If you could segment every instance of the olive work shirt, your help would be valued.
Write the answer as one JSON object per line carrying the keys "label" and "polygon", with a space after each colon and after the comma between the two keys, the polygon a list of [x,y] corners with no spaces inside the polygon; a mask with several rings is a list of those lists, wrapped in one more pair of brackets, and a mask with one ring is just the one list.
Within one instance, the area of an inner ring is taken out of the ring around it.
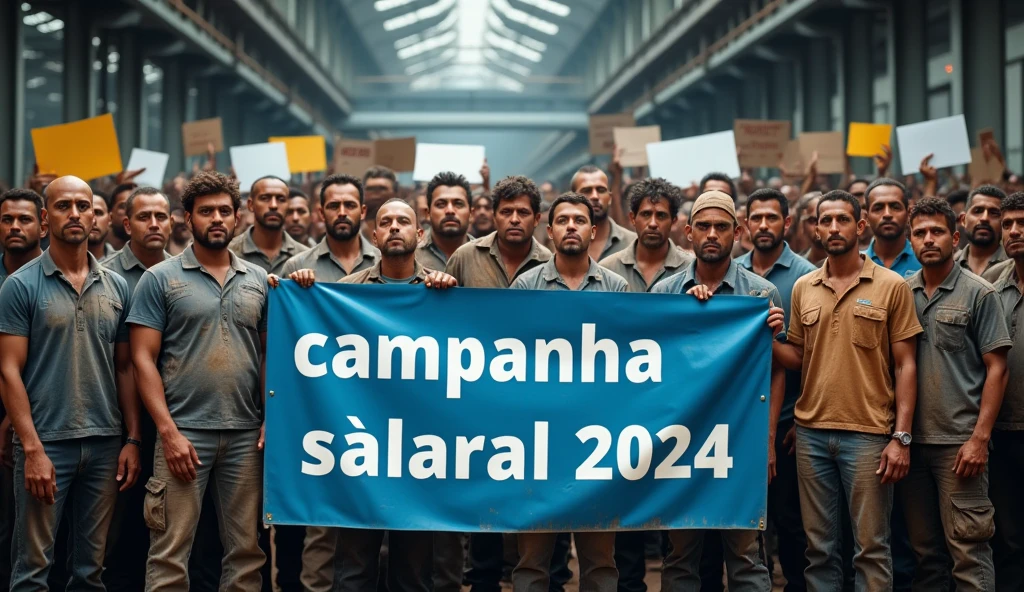
{"label": "olive work shirt", "polygon": [[1019,286],[1019,280],[1015,266],[1011,265],[1006,267],[993,286],[1000,298],[1010,337],[1015,345],[1010,349],[1007,360],[1008,378],[1002,405],[995,426],[998,430],[1024,431],[1024,297]]}
{"label": "olive work shirt", "polygon": [[282,246],[274,259],[270,260],[264,252],[260,250],[252,239],[253,227],[233,239],[228,246],[232,253],[251,264],[261,268],[268,274],[282,275],[282,270],[288,260],[298,254],[310,250],[306,246],[292,238],[287,232],[282,231]]}
{"label": "olive work shirt", "polygon": [[[122,249],[105,258],[100,261],[101,265],[125,279],[132,294],[147,268],[142,263],[130,248],[130,240]],[[170,254],[164,251],[162,261],[171,258]]]}
{"label": "olive work shirt", "polygon": [[[532,269],[520,275],[511,285],[511,289],[528,290],[572,290],[563,279],[556,266],[557,254],[543,264]],[[583,281],[575,291],[606,292],[629,292],[627,282],[619,275],[601,266],[590,257],[588,271]]]}
{"label": "olive work shirt", "polygon": [[[331,283],[338,282],[349,274],[330,250],[326,236],[313,248],[292,257],[283,267],[281,273],[282,277],[286,277],[292,273],[301,269],[313,269],[317,281]],[[361,256],[350,273],[355,273],[370,268],[379,262],[381,256],[379,250],[358,233],[354,239],[359,241]]]}
{"label": "olive work shirt", "polygon": [[660,270],[654,276],[649,285],[637,265],[636,253],[637,240],[635,239],[623,249],[612,255],[603,258],[598,264],[617,274],[627,281],[630,291],[639,293],[650,292],[654,285],[660,281],[676,274],[693,261],[694,257],[681,249],[670,240],[668,252]]}
{"label": "olive work shirt", "polygon": [[508,288],[521,274],[551,259],[551,252],[531,237],[531,251],[510,278],[508,275],[499,248],[496,231],[488,235],[474,240],[457,249],[448,262],[444,271],[457,279],[459,286],[474,288]]}

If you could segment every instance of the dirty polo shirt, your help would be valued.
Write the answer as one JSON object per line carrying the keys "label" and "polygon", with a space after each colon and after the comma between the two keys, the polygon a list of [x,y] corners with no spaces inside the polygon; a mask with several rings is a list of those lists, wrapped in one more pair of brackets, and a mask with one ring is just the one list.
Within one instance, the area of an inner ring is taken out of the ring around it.
{"label": "dirty polo shirt", "polygon": [[[341,263],[331,252],[326,237],[313,248],[294,256],[283,266],[280,275],[286,277],[299,269],[313,269],[317,281],[331,283],[339,281],[348,275]],[[380,261],[380,251],[358,233],[355,239],[359,241],[361,257],[356,263],[352,271],[354,273],[370,268]]]}
{"label": "dirty polo shirt", "polygon": [[282,275],[282,270],[286,262],[295,255],[309,250],[309,248],[295,240],[286,232],[282,231],[283,239],[281,248],[274,260],[270,260],[256,245],[252,238],[253,229],[251,228],[242,234],[234,238],[229,244],[229,249],[237,256],[248,262],[261,268],[269,274]]}
{"label": "dirty polo shirt", "polygon": [[906,281],[913,291],[918,319],[924,330],[919,339],[917,350],[917,376],[918,390],[913,427],[914,441],[926,444],[962,444],[971,438],[979,415],[983,387],[987,374],[982,356],[997,349],[1012,346],[999,297],[991,285],[970,271],[954,264],[951,272],[929,299],[926,295],[922,271],[915,274]]}
{"label": "dirty polo shirt", "polygon": [[[433,242],[433,232],[427,234],[418,247],[415,254],[416,260],[419,264],[430,269],[443,271],[447,264],[447,255]],[[471,242],[474,238],[467,234],[463,244]]]}
{"label": "dirty polo shirt", "polygon": [[1024,296],[1019,288],[1015,266],[1008,266],[993,286],[1000,298],[1010,337],[1015,344],[1008,353],[1007,365],[1008,371],[1008,379],[1000,412],[995,425],[996,429],[1017,431],[1024,430]]}
{"label": "dirty polo shirt", "polygon": [[[896,257],[890,270],[904,278],[909,277],[921,269],[921,265],[916,257],[909,240],[906,241],[903,251]],[[863,253],[869,258],[878,266],[884,268],[882,260],[875,252],[875,239],[872,239],[868,247]]]}
{"label": "dirty polo shirt", "polygon": [[694,259],[693,255],[687,253],[670,241],[667,255],[660,270],[655,275],[652,282],[648,285],[641,271],[636,268],[636,255],[637,241],[635,238],[627,247],[614,254],[603,259],[599,262],[601,266],[612,271],[627,281],[629,287],[629,291],[642,293],[651,291],[652,287],[661,280],[674,275],[686,267]]}
{"label": "dirty polo shirt", "polygon": [[[142,277],[147,268],[141,262],[131,250],[129,241],[122,250],[116,252],[112,255],[100,261],[101,265],[117,274],[126,280],[130,293],[134,293],[135,288]],[[172,256],[164,250],[162,259],[166,260]]]}
{"label": "dirty polo shirt", "polygon": [[457,279],[459,286],[477,288],[508,288],[514,280],[523,273],[551,259],[551,252],[531,237],[531,252],[516,270],[512,277],[508,277],[499,249],[495,231],[488,235],[474,240],[459,248],[448,261],[445,272]]}
{"label": "dirty polo shirt", "polygon": [[[778,303],[781,298],[775,286],[765,279],[744,269],[734,261],[730,261],[730,265],[722,281],[713,294],[734,295],[742,295],[763,298]],[[702,283],[696,276],[696,258],[679,273],[657,283],[650,292],[654,293],[677,294],[684,294],[693,287]]]}
{"label": "dirty polo shirt", "polygon": [[[987,272],[997,265],[1009,259],[1002,245],[1000,244],[989,260],[983,273]],[[970,269],[969,262],[969,252],[971,248],[970,243],[966,247],[954,255],[954,260],[957,264],[965,269]]]}
{"label": "dirty polo shirt", "polygon": [[998,283],[1000,279],[1008,269],[1014,269],[1014,263],[1013,259],[1009,259],[989,267],[982,275],[983,279],[994,285]]}
{"label": "dirty polo shirt", "polygon": [[610,230],[609,235],[598,260],[602,260],[623,250],[628,248],[632,242],[637,239],[637,234],[619,225],[609,216]]}
{"label": "dirty polo shirt", "polygon": [[233,255],[223,288],[197,260],[193,247],[147,270],[136,289],[134,303],[126,322],[162,331],[162,343],[157,365],[164,384],[165,396],[171,416],[178,427],[197,429],[255,429],[261,426],[262,399],[259,387],[260,334],[267,331],[267,274],[260,268]]}
{"label": "dirty polo shirt", "polygon": [[[521,274],[511,285],[511,289],[532,290],[571,290],[561,276],[555,264],[557,254],[543,264]],[[626,292],[630,290],[626,281],[619,275],[601,266],[591,258],[587,274],[583,281],[575,291],[614,292]]]}
{"label": "dirty polo shirt", "polygon": [[116,436],[121,434],[121,418],[116,387],[114,356],[115,342],[126,342],[128,337],[125,321],[130,305],[130,295],[125,280],[104,268],[89,254],[89,271],[80,295],[57,267],[48,250],[9,276],[0,289],[0,333],[29,338],[28,353],[22,376],[28,396],[32,418],[41,441],[53,441],[96,436]]}
{"label": "dirty polo shirt", "polygon": [[[337,281],[340,283],[363,284],[386,284],[399,283],[390,281],[381,275],[380,263],[378,262],[373,267],[347,276]],[[414,266],[414,274],[408,284],[421,284],[425,282],[427,276],[432,270],[421,266],[417,261]]]}
{"label": "dirty polo shirt", "polygon": [[[780,298],[775,304],[784,310],[786,327],[790,325],[791,300],[792,292],[797,280],[801,277],[817,270],[817,266],[807,260],[796,255],[790,248],[788,244],[784,243],[783,252],[764,277],[778,289]],[[801,379],[800,372],[787,370],[784,402],[780,416],[780,423],[792,421],[794,416],[794,407],[801,390]],[[748,253],[736,259],[736,263],[753,274],[752,253]]]}
{"label": "dirty polo shirt", "polygon": [[4,254],[0,251],[0,288],[8,276],[8,274],[4,265]]}
{"label": "dirty polo shirt", "polygon": [[922,332],[914,306],[913,294],[902,277],[862,256],[863,264],[860,275],[840,298],[828,282],[828,261],[819,269],[800,278],[793,289],[788,340],[792,344],[803,347],[802,390],[795,407],[795,419],[799,425],[810,428],[844,430],[888,435],[892,433],[895,417],[895,395],[890,358],[890,344],[914,337]]}

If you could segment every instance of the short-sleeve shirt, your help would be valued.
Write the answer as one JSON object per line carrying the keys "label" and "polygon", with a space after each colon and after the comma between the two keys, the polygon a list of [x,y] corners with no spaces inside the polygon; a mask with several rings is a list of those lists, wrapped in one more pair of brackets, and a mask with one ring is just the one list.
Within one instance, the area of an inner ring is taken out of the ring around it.
{"label": "short-sleeve shirt", "polygon": [[507,272],[499,248],[496,231],[488,235],[474,240],[456,250],[447,263],[445,272],[457,279],[459,286],[475,288],[508,288],[514,280],[523,273],[551,259],[551,252],[531,237],[531,251],[510,278]]}
{"label": "short-sleeve shirt", "polygon": [[[448,257],[436,244],[433,239],[433,232],[429,232],[417,248],[415,255],[417,262],[424,267],[435,270],[444,270],[447,264]],[[473,238],[467,234],[463,244],[471,242]]]}
{"label": "short-sleeve shirt", "polygon": [[[787,243],[783,243],[783,252],[764,277],[778,289],[780,298],[775,304],[784,310],[786,327],[790,325],[791,298],[794,286],[799,278],[817,270],[817,266],[793,252]],[[784,402],[780,416],[780,423],[793,421],[794,406],[801,392],[801,381],[800,372],[787,370]],[[736,262],[743,268],[753,273],[752,252],[736,258]]]}
{"label": "short-sleeve shirt", "polygon": [[8,276],[4,262],[4,254],[0,252],[0,288]]}
{"label": "short-sleeve shirt", "polygon": [[0,332],[28,338],[28,355],[21,375],[28,395],[31,416],[40,440],[53,441],[95,436],[121,435],[121,414],[118,401],[114,362],[115,342],[127,342],[126,315],[130,306],[130,295],[125,280],[104,268],[89,254],[89,271],[80,295],[56,265],[47,249],[41,256],[26,264],[8,278],[0,289]]}
{"label": "short-sleeve shirt", "polygon": [[[754,296],[777,303],[781,301],[777,288],[769,281],[741,267],[732,259],[723,280],[713,294]],[[652,293],[683,294],[695,286],[702,283],[696,274],[696,258],[678,274],[657,283],[651,291]]]}
{"label": "short-sleeve shirt", "polygon": [[999,279],[995,282],[994,287],[1000,297],[1010,336],[1015,343],[1008,353],[1007,365],[1008,377],[1002,405],[995,425],[995,429],[1017,431],[1024,430],[1024,297],[1019,287],[1015,266],[1011,265],[1004,269]]}
{"label": "short-sleeve shirt", "polygon": [[803,347],[802,390],[795,407],[795,419],[799,425],[810,428],[843,430],[887,435],[892,433],[895,419],[895,395],[890,358],[891,344],[916,337],[922,330],[916,314],[912,292],[902,277],[862,256],[863,263],[860,275],[840,298],[833,290],[828,281],[828,260],[821,268],[799,279],[793,289],[788,339],[790,343]]}
{"label": "short-sleeve shirt", "polygon": [[599,258],[597,259],[602,260],[623,250],[630,246],[631,243],[637,239],[636,233],[621,226],[610,217],[607,219],[610,224],[610,231]]}
{"label": "short-sleeve shirt", "polygon": [[[300,269],[313,269],[317,281],[331,283],[336,282],[348,275],[341,263],[331,252],[326,237],[313,248],[292,257],[283,267],[280,275],[284,277]],[[380,251],[358,233],[354,239],[359,241],[361,257],[353,268],[352,274],[372,267],[380,261]]]}
{"label": "short-sleeve shirt", "polygon": [[[339,283],[364,284],[395,284],[403,282],[397,282],[392,278],[387,278],[381,274],[381,268],[379,262],[371,268],[349,275],[338,280]],[[426,278],[433,270],[423,267],[417,261],[414,266],[414,274],[407,283],[412,284],[420,284],[425,282]]]}
{"label": "short-sleeve shirt", "polygon": [[[511,285],[511,289],[534,290],[572,290],[563,279],[556,266],[557,254],[543,264],[532,269],[520,275]],[[591,258],[589,262],[589,268],[586,276],[576,291],[609,292],[628,292],[628,283],[617,274],[601,266]]]}
{"label": "short-sleeve shirt", "polygon": [[288,260],[298,254],[309,250],[309,248],[291,237],[287,232],[282,231],[282,246],[275,258],[271,261],[257,246],[252,238],[253,228],[249,229],[231,241],[228,248],[237,256],[249,263],[261,268],[268,274],[282,275],[282,270]]}
{"label": "short-sleeve shirt", "polygon": [[[130,241],[124,245],[122,250],[116,252],[100,261],[101,265],[117,274],[126,280],[130,293],[134,293],[135,288],[146,270],[146,268],[131,250]],[[170,254],[165,251],[163,253],[163,260],[170,258]]]}
{"label": "short-sleeve shirt", "polygon": [[[897,256],[892,265],[889,269],[904,278],[909,277],[922,268],[913,250],[910,241],[906,240],[904,248]],[[883,261],[875,252],[875,239],[872,239],[868,247],[864,252],[875,264],[881,267],[885,267]]]}
{"label": "short-sleeve shirt", "polygon": [[686,267],[694,259],[693,255],[687,253],[670,241],[668,252],[661,268],[655,275],[650,284],[647,284],[642,272],[636,266],[636,252],[637,242],[635,238],[627,247],[601,260],[599,264],[617,274],[626,280],[629,286],[629,291],[642,293],[651,291],[654,285],[666,278],[674,275]]}
{"label": "short-sleeve shirt", "polygon": [[136,288],[134,304],[126,322],[162,331],[162,342],[157,364],[164,385],[165,397],[172,418],[178,427],[197,429],[253,429],[261,426],[262,395],[259,386],[261,343],[260,334],[267,331],[267,274],[261,268],[242,260],[233,254],[223,287],[199,262],[191,246],[180,254],[147,270]]}
{"label": "short-sleeve shirt", "polygon": [[968,270],[954,264],[951,272],[929,299],[925,292],[925,282],[921,271],[906,280],[913,292],[918,319],[924,330],[919,339],[917,350],[917,398],[913,427],[914,441],[924,444],[961,444],[970,439],[978,419],[983,388],[987,374],[982,355],[1012,345],[999,297],[992,285]]}
{"label": "short-sleeve shirt", "polygon": [[[1009,260],[1002,245],[999,245],[997,249],[990,258],[987,263],[983,274],[999,264]],[[966,269],[970,269],[969,262],[969,257],[971,246],[969,243],[965,248],[956,253],[953,260],[960,266]]]}

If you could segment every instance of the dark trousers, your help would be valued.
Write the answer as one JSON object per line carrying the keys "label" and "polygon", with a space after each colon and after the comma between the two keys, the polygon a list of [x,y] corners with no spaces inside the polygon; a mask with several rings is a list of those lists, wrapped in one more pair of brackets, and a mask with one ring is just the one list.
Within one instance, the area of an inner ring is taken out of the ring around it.
{"label": "dark trousers", "polygon": [[1020,486],[1021,476],[1024,472],[1024,431],[1010,431],[994,430],[991,439],[992,446],[989,463],[990,481],[989,497],[995,508],[995,535],[991,541],[995,568],[995,579],[996,589],[1001,592],[1018,592],[1024,589],[1024,505]]}
{"label": "dark trousers", "polygon": [[646,531],[624,531],[616,533],[615,542],[615,563],[619,573],[617,588],[618,592],[646,592],[647,587],[644,581],[645,571],[645,553]]}
{"label": "dark trousers", "polygon": [[[500,592],[501,581],[507,567],[511,570],[519,553],[515,548],[507,549],[512,560],[506,560],[506,551],[504,541],[505,535],[497,533],[472,533],[470,537],[469,551],[470,567],[465,576],[465,583],[470,586],[472,592]],[[549,592],[562,592],[566,583],[572,579],[572,572],[568,566],[569,555],[571,546],[571,533],[560,533],[556,539],[550,567]]]}
{"label": "dark trousers", "polygon": [[[335,581],[334,590],[338,592],[365,592],[377,589],[380,566],[381,549],[386,530],[350,529],[339,529],[335,571]],[[433,533],[416,531],[388,531],[387,589],[391,592],[432,592],[433,555]]]}
{"label": "dark trousers", "polygon": [[274,539],[275,559],[277,570],[277,583],[282,592],[305,592],[300,579],[302,567],[302,555],[306,530],[305,526],[295,526],[283,525],[273,527]]}
{"label": "dark trousers", "polygon": [[773,525],[777,536],[779,560],[783,574],[787,582],[784,592],[804,592],[806,588],[803,573],[808,564],[806,557],[807,541],[801,517],[796,461],[795,455],[790,455],[787,447],[783,445],[783,439],[793,423],[788,422],[778,426],[775,444],[777,475],[768,486],[768,518]]}
{"label": "dark trousers", "polygon": [[145,485],[153,473],[156,432],[155,424],[149,414],[144,410],[140,414],[141,441],[140,454],[140,472],[134,486],[124,492],[119,492],[108,537],[103,582],[108,592],[136,592],[145,588],[146,563],[150,544],[150,532],[143,517],[143,510],[146,491]]}

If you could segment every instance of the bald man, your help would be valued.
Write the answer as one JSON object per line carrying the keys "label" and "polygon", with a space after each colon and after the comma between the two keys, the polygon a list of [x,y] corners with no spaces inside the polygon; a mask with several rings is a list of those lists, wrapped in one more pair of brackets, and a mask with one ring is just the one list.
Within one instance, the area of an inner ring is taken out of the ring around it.
{"label": "bald man", "polygon": [[[0,393],[18,437],[14,450],[16,523],[11,590],[47,590],[47,576],[53,560],[54,541],[68,494],[73,494],[70,589],[104,590],[101,579],[107,534],[117,495],[133,485],[139,472],[139,406],[132,389],[124,387],[130,356],[125,318],[130,305],[126,280],[103,268],[88,251],[88,238],[94,222],[93,194],[87,183],[71,176],[57,178],[47,187],[43,220],[50,224],[50,247],[14,274],[0,287]],[[128,430],[127,443],[122,444],[122,419]]]}

